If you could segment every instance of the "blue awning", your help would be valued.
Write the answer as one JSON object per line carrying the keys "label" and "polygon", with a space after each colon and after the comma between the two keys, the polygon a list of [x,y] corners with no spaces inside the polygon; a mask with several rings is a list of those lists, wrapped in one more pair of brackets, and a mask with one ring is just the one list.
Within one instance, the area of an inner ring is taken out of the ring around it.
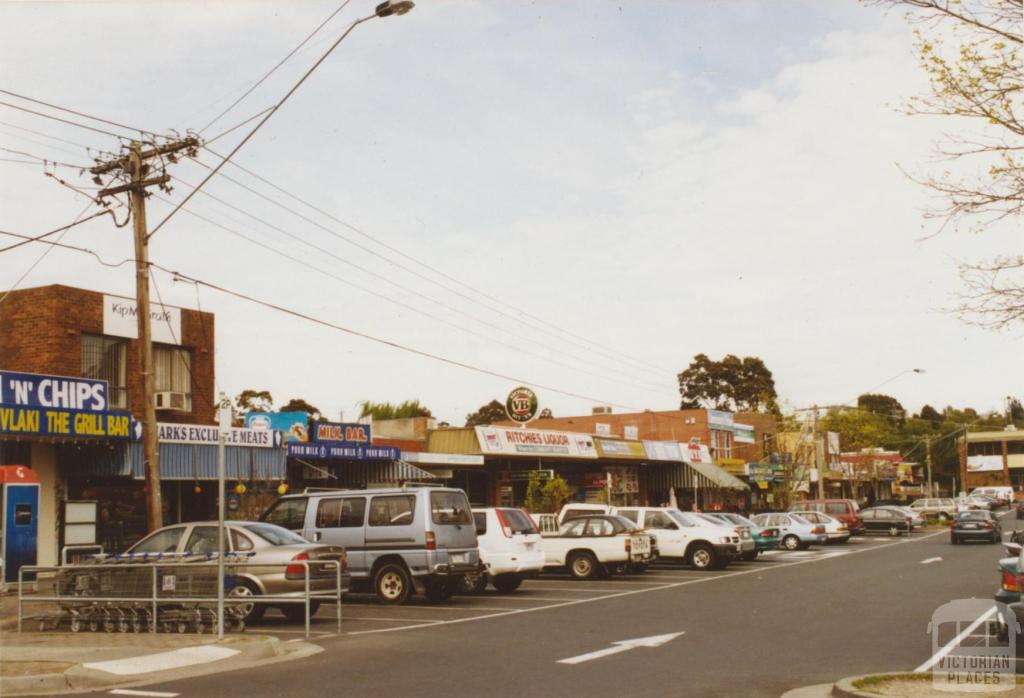
{"label": "blue awning", "polygon": [[[217,480],[217,446],[209,445],[173,444],[163,443],[159,447],[161,479],[172,480]],[[225,446],[225,473],[228,480],[282,480],[286,473],[286,450],[276,448]],[[134,442],[131,446],[131,476],[138,479],[144,478],[144,461],[142,444]]]}

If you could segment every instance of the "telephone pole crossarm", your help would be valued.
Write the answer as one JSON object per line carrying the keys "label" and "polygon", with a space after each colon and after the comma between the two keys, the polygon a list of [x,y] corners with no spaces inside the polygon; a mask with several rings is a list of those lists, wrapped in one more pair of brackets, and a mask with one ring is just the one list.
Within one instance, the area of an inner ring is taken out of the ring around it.
{"label": "telephone pole crossarm", "polygon": [[[187,149],[198,149],[201,144],[200,140],[194,136],[164,144],[138,153],[138,157],[143,161],[161,155],[169,155]],[[98,175],[105,174],[115,170],[124,169],[129,166],[133,155],[129,154],[95,166],[89,170],[91,174]]]}

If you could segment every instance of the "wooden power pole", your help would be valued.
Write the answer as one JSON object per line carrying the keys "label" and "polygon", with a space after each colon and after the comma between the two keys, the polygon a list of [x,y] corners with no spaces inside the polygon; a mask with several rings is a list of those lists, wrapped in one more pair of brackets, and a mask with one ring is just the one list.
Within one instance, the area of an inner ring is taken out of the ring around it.
{"label": "wooden power pole", "polygon": [[136,295],[139,351],[144,395],[143,416],[143,441],[147,527],[150,532],[163,526],[157,423],[155,403],[155,371],[153,361],[149,290],[150,266],[148,258],[148,234],[145,205],[147,187],[166,184],[171,178],[166,174],[147,179],[149,169],[146,160],[199,146],[196,138],[187,138],[143,149],[143,143],[132,141],[127,155],[92,168],[91,172],[97,176],[121,169],[130,179],[130,183],[104,189],[99,192],[99,197],[128,192],[130,196],[133,224],[136,270]]}

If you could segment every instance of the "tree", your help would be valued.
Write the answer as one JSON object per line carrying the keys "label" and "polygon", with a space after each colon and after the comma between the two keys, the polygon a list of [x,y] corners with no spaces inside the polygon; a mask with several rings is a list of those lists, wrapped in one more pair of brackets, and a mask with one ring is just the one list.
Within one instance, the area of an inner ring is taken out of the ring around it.
{"label": "tree", "polygon": [[389,402],[375,403],[367,400],[361,403],[361,417],[371,416],[375,420],[400,419],[418,417],[432,417],[431,411],[420,404],[419,400],[408,400],[397,405],[393,405]]}
{"label": "tree", "polygon": [[1016,424],[1024,421],[1024,405],[1016,398],[1009,398],[1009,407],[1010,419],[1012,423]]}
{"label": "tree", "polygon": [[864,410],[836,409],[828,412],[821,421],[820,430],[839,432],[842,451],[858,451],[862,449],[875,447],[890,448],[897,442],[897,431],[895,425],[887,417]]}
{"label": "tree", "polygon": [[899,426],[903,425],[906,419],[906,412],[901,403],[893,397],[882,394],[865,393],[857,397],[857,401],[858,407],[873,413],[884,417]]}
{"label": "tree", "polygon": [[[920,65],[930,79],[929,93],[910,98],[904,109],[910,115],[948,116],[975,126],[974,133],[960,136],[948,135],[935,147],[940,160],[946,161],[930,173],[909,176],[935,193],[940,204],[924,215],[941,220],[940,231],[947,225],[967,224],[971,232],[981,232],[1000,221],[1018,218],[1024,209],[1024,101],[1021,97],[1024,80],[1024,24],[1021,20],[1024,3],[1020,0],[877,0],[883,4],[909,9],[908,20],[918,25],[916,45]],[[959,270],[966,289],[957,310],[965,321],[995,329],[1024,321],[1024,255],[1000,255],[987,261],[962,263]]]}
{"label": "tree", "polygon": [[496,400],[492,401],[482,406],[475,412],[467,415],[465,427],[470,427],[480,425],[487,425],[507,418],[504,405],[500,402]]}
{"label": "tree", "polygon": [[922,408],[919,418],[929,422],[936,427],[943,421],[943,416],[930,405],[926,404]]}
{"label": "tree", "polygon": [[529,512],[537,513],[542,511],[544,504],[543,482],[539,471],[531,471],[528,477],[524,506]]}
{"label": "tree", "polygon": [[299,398],[293,398],[279,409],[283,412],[306,412],[313,421],[325,421],[320,410],[303,399]]}
{"label": "tree", "polygon": [[550,419],[555,418],[550,408],[543,408],[538,415],[537,419],[541,420],[546,419]]}
{"label": "tree", "polygon": [[565,479],[559,476],[557,476],[548,480],[541,488],[543,501],[546,507],[549,512],[558,512],[563,505],[572,495],[573,490]]}
{"label": "tree", "polygon": [[273,398],[270,392],[266,390],[245,389],[236,396],[234,401],[237,412],[244,414],[250,412],[268,412],[272,410]]}
{"label": "tree", "polygon": [[682,409],[705,407],[724,410],[778,412],[777,395],[772,373],[759,357],[738,357],[734,355],[727,355],[720,361],[711,360],[706,354],[697,354],[686,370],[678,375]]}

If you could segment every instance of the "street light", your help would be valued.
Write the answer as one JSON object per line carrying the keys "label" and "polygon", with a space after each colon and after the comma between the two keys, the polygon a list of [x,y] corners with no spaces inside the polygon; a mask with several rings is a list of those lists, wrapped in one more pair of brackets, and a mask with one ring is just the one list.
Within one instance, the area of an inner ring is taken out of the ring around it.
{"label": "street light", "polygon": [[375,7],[375,15],[379,17],[385,17],[393,15],[400,16],[406,14],[414,7],[414,3],[410,0],[386,0]]}

